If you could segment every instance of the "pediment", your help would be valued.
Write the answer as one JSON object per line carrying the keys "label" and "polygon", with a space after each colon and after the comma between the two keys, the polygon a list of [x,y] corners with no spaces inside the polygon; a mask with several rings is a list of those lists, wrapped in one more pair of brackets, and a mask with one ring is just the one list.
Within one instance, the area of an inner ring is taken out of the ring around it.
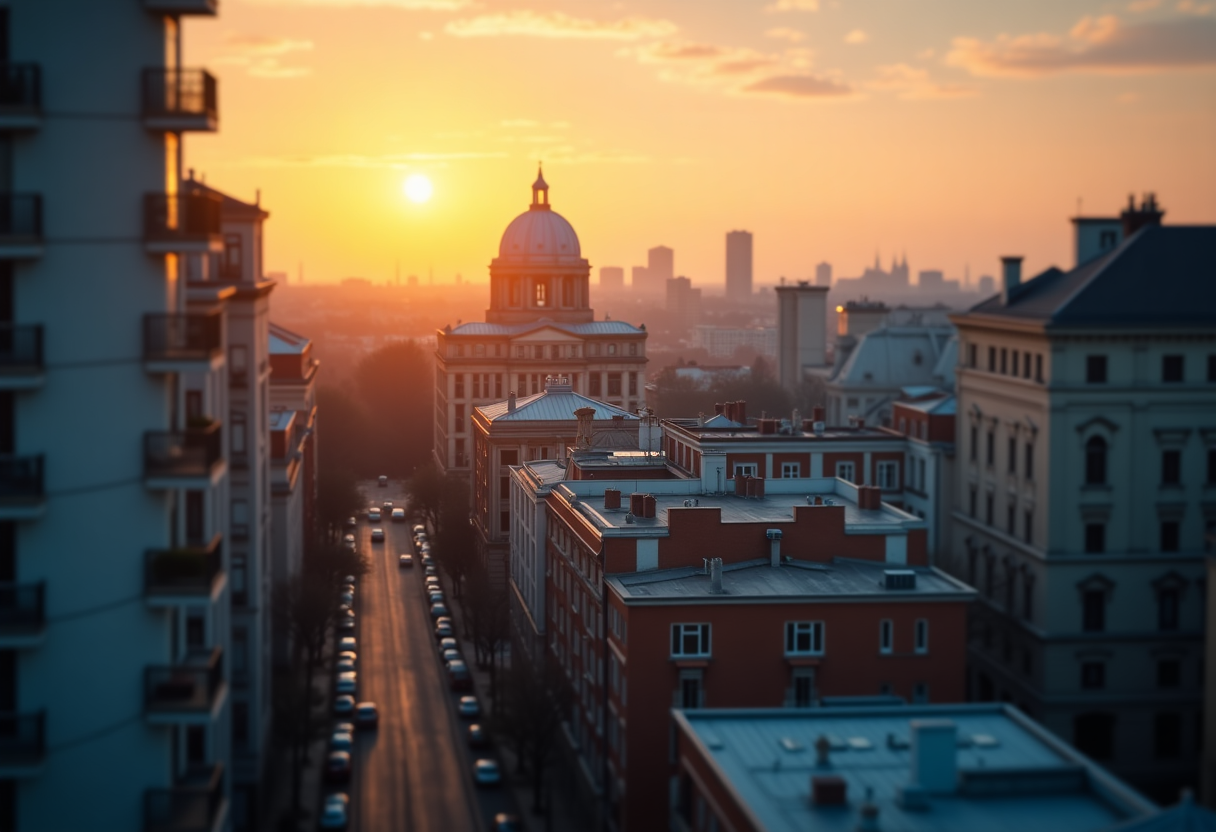
{"label": "pediment", "polygon": [[584,339],[565,331],[551,326],[541,326],[543,327],[511,338],[511,343],[518,344],[535,342],[548,344],[555,343],[564,343],[581,344]]}

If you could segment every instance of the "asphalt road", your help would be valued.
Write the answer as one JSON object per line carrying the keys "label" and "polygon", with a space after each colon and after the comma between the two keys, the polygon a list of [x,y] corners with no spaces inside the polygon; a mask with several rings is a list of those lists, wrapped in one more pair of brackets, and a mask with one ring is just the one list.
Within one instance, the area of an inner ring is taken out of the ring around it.
{"label": "asphalt road", "polygon": [[[347,790],[351,797],[351,829],[366,832],[457,832],[487,829],[495,812],[513,811],[507,791],[478,789],[472,782],[472,759],[465,740],[466,722],[455,711],[456,694],[450,693],[439,656],[423,585],[423,569],[419,563],[409,570],[398,567],[398,554],[413,551],[411,535],[412,517],[405,523],[393,523],[387,517],[377,525],[386,531],[387,541],[373,544],[370,539],[372,525],[363,513],[356,534],[361,550],[370,553],[371,572],[360,581],[356,591],[359,701],[376,701],[381,719],[377,730],[361,732],[356,738],[352,780]],[[400,507],[406,498],[397,482],[382,490],[373,483],[362,489],[370,505],[390,500]]]}

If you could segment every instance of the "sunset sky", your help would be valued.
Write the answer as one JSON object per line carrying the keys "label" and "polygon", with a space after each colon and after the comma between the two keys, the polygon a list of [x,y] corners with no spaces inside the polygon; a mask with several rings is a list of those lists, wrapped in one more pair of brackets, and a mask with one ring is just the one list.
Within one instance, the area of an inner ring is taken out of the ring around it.
{"label": "sunset sky", "polygon": [[[584,0],[222,0],[219,18],[186,22],[186,65],[206,67],[220,78],[220,132],[186,138],[187,161],[214,186],[251,201],[257,188],[268,210],[266,269],[317,282],[360,276],[382,281],[400,273],[483,282],[503,229],[528,203],[537,160],[543,159],[554,208],[573,222],[592,267],[643,264],[648,247],[665,243],[676,250],[676,271],[710,287],[724,281],[724,232],[740,227],[755,233],[756,282],[808,277],[823,259],[841,276],[855,276],[880,250],[884,266],[905,250],[912,270],[943,268],[950,278],[996,272],[1000,254],[1024,254],[1028,270],[1071,264],[1070,215],[1115,213],[1131,192],[1156,191],[1171,223],[1216,223],[1216,0],[1040,0],[1004,3],[945,0],[657,0],[613,3]],[[423,205],[406,200],[401,184],[413,172],[430,177],[435,195]]]}

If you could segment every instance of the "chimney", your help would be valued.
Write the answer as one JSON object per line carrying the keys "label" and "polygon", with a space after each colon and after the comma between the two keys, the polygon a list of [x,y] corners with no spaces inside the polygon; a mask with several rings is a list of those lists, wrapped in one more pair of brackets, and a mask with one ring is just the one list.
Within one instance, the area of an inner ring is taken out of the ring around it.
{"label": "chimney", "polygon": [[736,416],[734,420],[742,424],[746,424],[747,420],[746,409],[746,400],[739,400],[735,402],[736,410]]}
{"label": "chimney", "polygon": [[636,517],[644,517],[643,500],[643,494],[639,492],[635,492],[630,494],[629,512]]}
{"label": "chimney", "polygon": [[706,417],[703,412],[699,412],[697,417],[698,427],[704,427],[706,422]]}
{"label": "chimney", "polygon": [[719,595],[724,594],[723,583],[723,562],[722,558],[709,558],[710,582],[710,594]]}
{"label": "chimney", "polygon": [[1136,208],[1133,194],[1129,196],[1128,207],[1122,213],[1120,218],[1122,223],[1123,236],[1125,240],[1145,226],[1159,226],[1164,215],[1164,211],[1160,209],[1156,201],[1155,194],[1149,193],[1144,195],[1140,207]]}
{"label": "chimney", "polygon": [[1001,258],[1003,279],[1002,288],[1002,303],[1007,305],[1015,295],[1018,288],[1021,284],[1022,256],[1005,256]]}
{"label": "chimney", "polygon": [[880,832],[879,817],[879,808],[873,799],[873,787],[866,787],[866,796],[859,810],[859,817],[855,832]]}
{"label": "chimney", "polygon": [[654,518],[656,515],[656,499],[650,494],[644,494],[642,500],[643,514],[642,516],[646,518]]}
{"label": "chimney", "polygon": [[740,497],[746,497],[748,494],[748,487],[747,480],[751,478],[747,475],[738,475],[734,478],[735,488],[735,496]]}
{"label": "chimney", "polygon": [[725,407],[724,403],[715,403],[714,407],[715,415],[723,415]]}
{"label": "chimney", "polygon": [[508,393],[507,404],[507,412],[511,413],[515,412],[516,408],[517,397],[515,391],[511,391]]}
{"label": "chimney", "polygon": [[942,719],[919,719],[911,721],[911,783],[927,794],[952,794],[957,789],[957,730],[954,721]]}
{"label": "chimney", "polygon": [[[828,776],[819,775],[811,777],[811,794],[813,806],[847,806],[847,783],[842,777],[833,775]],[[827,739],[821,736],[820,741],[828,745]],[[821,765],[826,767],[827,762],[821,762]],[[820,748],[818,740],[815,748]],[[826,759],[826,755],[822,759]]]}
{"label": "chimney", "polygon": [[604,495],[604,505],[605,509],[619,509],[621,506],[621,494],[620,490],[610,488],[605,490]]}
{"label": "chimney", "polygon": [[591,447],[592,431],[592,422],[596,409],[589,407],[578,408],[573,412],[576,417],[577,423],[577,433],[575,444],[575,449],[585,449]]}
{"label": "chimney", "polygon": [[777,567],[781,565],[781,540],[784,533],[778,529],[767,529],[766,536],[770,542],[770,566]]}
{"label": "chimney", "polygon": [[751,480],[751,487],[750,495],[757,499],[765,499],[766,480],[762,477],[756,477]]}
{"label": "chimney", "polygon": [[791,418],[791,426],[795,432],[799,431],[802,427],[803,421],[801,412],[797,409],[794,409]]}
{"label": "chimney", "polygon": [[816,763],[817,767],[826,768],[830,768],[830,758],[831,742],[826,735],[819,735],[814,744],[817,756]]}

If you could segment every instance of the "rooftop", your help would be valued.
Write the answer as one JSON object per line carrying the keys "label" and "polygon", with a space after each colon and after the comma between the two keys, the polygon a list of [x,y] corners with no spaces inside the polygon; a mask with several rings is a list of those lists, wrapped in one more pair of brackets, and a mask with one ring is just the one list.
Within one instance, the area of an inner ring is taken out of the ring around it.
{"label": "rooftop", "polygon": [[530,396],[516,399],[514,409],[510,408],[510,400],[479,406],[473,409],[490,422],[519,421],[577,421],[574,412],[582,408],[591,408],[594,412],[592,421],[610,421],[616,417],[635,424],[639,419],[637,415],[621,408],[575,393],[569,385],[549,384],[544,392]]}
{"label": "rooftop", "polygon": [[[878,828],[886,832],[1056,832],[1102,831],[1129,819],[1153,814],[1154,805],[1009,705],[983,704],[837,708],[673,711],[677,727],[708,764],[750,820],[752,828],[769,832],[851,832],[858,827],[859,809],[869,789],[878,810]],[[950,721],[956,730],[957,785],[952,793],[925,795],[923,809],[904,808],[897,794],[913,777],[912,720]],[[847,806],[815,806],[809,799],[812,776],[835,775],[845,780]],[[818,766],[815,743],[823,735],[831,745],[828,766]]]}
{"label": "rooftop", "polygon": [[579,323],[562,322],[544,319],[538,321],[516,324],[507,324],[483,322],[472,322],[461,324],[444,333],[449,336],[516,336],[547,328],[551,328],[577,335],[638,335],[646,330],[621,321],[594,321]]}
{"label": "rooftop", "polygon": [[295,416],[295,410],[272,410],[269,415],[269,428],[272,432],[286,430],[290,425]]}
{"label": "rooftop", "polygon": [[271,321],[269,325],[269,354],[302,354],[311,343],[309,338],[291,331]]}
{"label": "rooftop", "polygon": [[899,570],[916,573],[914,588],[886,589],[884,585],[885,572],[893,568],[891,564],[842,558],[836,558],[827,564],[792,561],[775,568],[766,559],[723,564],[722,594],[710,594],[710,578],[701,568],[691,567],[632,573],[605,579],[625,601],[665,600],[700,600],[704,601],[758,598],[777,600],[803,601],[819,596],[876,596],[888,600],[907,597],[924,600],[928,597],[954,596],[961,601],[972,600],[976,591],[932,567],[898,566]]}
{"label": "rooftop", "polygon": [[[661,420],[664,426],[670,426],[698,437],[702,445],[725,442],[766,440],[776,442],[804,441],[812,442],[852,440],[892,440],[892,434],[876,427],[827,426],[822,434],[799,430],[795,431],[788,420],[782,420],[779,432],[770,434],[762,433],[754,422],[746,425],[735,422],[720,413],[708,418],[702,426],[697,418],[675,418]],[[808,420],[811,414],[807,413],[803,417]]]}
{"label": "rooftop", "polygon": [[952,415],[956,413],[956,398],[952,395],[945,395],[940,397],[929,399],[924,398],[911,401],[897,401],[892,404],[897,406],[935,415]]}

